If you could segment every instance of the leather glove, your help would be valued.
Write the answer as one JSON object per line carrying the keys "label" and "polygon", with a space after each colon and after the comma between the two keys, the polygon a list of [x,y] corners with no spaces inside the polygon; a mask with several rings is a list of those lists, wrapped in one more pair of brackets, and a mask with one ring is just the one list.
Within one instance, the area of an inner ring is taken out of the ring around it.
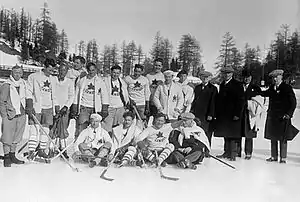
{"label": "leather glove", "polygon": [[239,117],[235,116],[233,117],[233,121],[235,121],[239,120]]}
{"label": "leather glove", "polygon": [[150,112],[149,101],[146,101],[145,106],[145,108],[144,115],[148,117],[149,115],[150,117]]}
{"label": "leather glove", "polygon": [[69,107],[65,106],[61,109],[60,108],[59,114],[63,116],[67,113],[68,108]]}
{"label": "leather glove", "polygon": [[55,114],[59,114],[60,110],[60,106],[58,105],[56,105],[55,108]]}
{"label": "leather glove", "polygon": [[35,115],[35,111],[33,107],[33,100],[31,99],[26,99],[26,103],[25,112],[30,118],[32,115]]}
{"label": "leather glove", "polygon": [[103,104],[102,107],[102,111],[101,109],[100,115],[102,116],[102,120],[103,120],[109,115],[108,110],[108,105]]}
{"label": "leather glove", "polygon": [[77,104],[72,104],[70,108],[70,119],[77,119],[78,115],[78,108],[77,110],[78,106]]}

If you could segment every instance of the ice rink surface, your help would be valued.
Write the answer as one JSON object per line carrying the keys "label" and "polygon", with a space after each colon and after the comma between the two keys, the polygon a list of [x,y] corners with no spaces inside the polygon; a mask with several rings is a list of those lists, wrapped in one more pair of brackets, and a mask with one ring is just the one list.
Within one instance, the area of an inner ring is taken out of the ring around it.
{"label": "ice rink surface", "polygon": [[[203,164],[198,166],[198,170],[182,170],[169,166],[163,169],[164,175],[179,177],[180,181],[169,181],[160,178],[158,170],[151,168],[146,169],[125,167],[109,169],[106,175],[115,179],[112,183],[99,178],[103,167],[90,168],[84,164],[74,164],[82,172],[73,172],[67,164],[58,158],[50,164],[28,163],[22,166],[14,165],[10,168],[4,168],[0,161],[0,202],[80,202],[101,202],[113,202],[117,201],[124,202],[130,201],[149,202],[182,202],[186,201],[241,202],[300,202],[300,134],[288,145],[288,153],[287,164],[269,163],[264,160],[270,156],[270,142],[263,138],[264,120],[258,136],[254,141],[254,151],[252,160],[248,161],[238,157],[236,162],[229,162],[238,169],[234,170],[211,158],[204,160]],[[223,145],[223,139],[213,137],[212,154],[216,155],[222,153]],[[299,103],[300,91],[296,90],[298,106],[293,119],[293,123],[299,130],[300,126],[300,114]],[[71,138],[73,138],[74,122],[70,127]],[[25,133],[25,138],[29,135]]]}

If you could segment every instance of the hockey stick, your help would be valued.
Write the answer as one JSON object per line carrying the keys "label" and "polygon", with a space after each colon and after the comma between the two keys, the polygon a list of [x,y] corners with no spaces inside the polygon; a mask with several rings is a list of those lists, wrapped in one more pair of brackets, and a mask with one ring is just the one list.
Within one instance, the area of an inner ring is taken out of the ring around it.
{"label": "hockey stick", "polygon": [[112,165],[116,158],[119,154],[119,152],[117,152],[113,158],[109,163],[107,167],[105,168],[104,169],[101,174],[100,177],[101,178],[108,181],[113,181],[114,179],[106,177],[105,175],[107,171]]}
{"label": "hockey stick", "polygon": [[73,145],[75,144],[73,143],[75,143],[77,139],[75,138],[73,142],[71,143],[57,154],[57,155],[52,158],[51,161],[53,161],[60,156],[63,155],[64,152]]}
{"label": "hockey stick", "polygon": [[208,153],[206,153],[208,156],[224,164],[233,169],[237,169],[235,167],[229,164],[214,156]]}
{"label": "hockey stick", "polygon": [[[55,149],[59,151],[60,151],[58,147],[55,143],[51,138],[49,135],[44,129],[40,123],[37,119],[35,115],[32,114],[32,118],[34,119],[35,123],[37,123],[44,134],[49,138],[51,143],[53,144]],[[79,169],[71,165],[69,161],[66,159],[64,155],[61,155],[66,163],[68,164],[70,168],[74,171],[79,172]]]}
{"label": "hockey stick", "polygon": [[[179,180],[179,178],[174,177],[170,177],[166,176],[163,174],[161,165],[158,165],[159,173],[160,173],[160,177],[163,179],[175,181]],[[156,150],[155,151],[155,155],[157,160],[158,160],[158,154]]]}
{"label": "hockey stick", "polygon": [[147,128],[148,126],[141,118],[141,117],[137,110],[135,105],[132,106],[136,114],[138,119],[143,122],[144,127]]}
{"label": "hockey stick", "polygon": [[28,141],[18,150],[18,154],[19,153],[22,151],[23,151],[24,148],[28,145]]}

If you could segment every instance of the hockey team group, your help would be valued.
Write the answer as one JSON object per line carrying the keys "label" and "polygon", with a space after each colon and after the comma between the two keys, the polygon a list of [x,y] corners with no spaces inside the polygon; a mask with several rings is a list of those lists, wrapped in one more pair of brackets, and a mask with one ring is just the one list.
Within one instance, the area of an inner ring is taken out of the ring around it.
{"label": "hockey team group", "polygon": [[[271,140],[271,157],[266,160],[272,162],[278,161],[278,141],[280,145],[280,163],[286,163],[287,147],[287,141],[291,140],[299,132],[290,122],[296,107],[296,99],[292,87],[283,81],[283,70],[277,69],[268,74],[273,78],[274,83],[264,90],[251,82],[252,77],[250,70],[242,70],[242,83],[233,78],[234,69],[230,66],[226,66],[221,69],[222,82],[218,88],[210,82],[212,74],[206,71],[200,72],[201,84],[195,86],[189,83],[187,78],[188,73],[183,70],[176,74],[170,70],[162,71],[163,61],[157,58],[153,64],[153,71],[143,77],[144,67],[139,64],[134,65],[134,74],[121,78],[122,68],[117,65],[112,66],[109,76],[104,77],[98,73],[96,65],[90,62],[86,64],[83,57],[77,56],[73,65],[62,62],[59,66],[51,59],[46,59],[42,70],[31,74],[26,81],[22,79],[23,73],[22,67],[17,65],[12,68],[10,78],[0,86],[0,112],[2,119],[2,132],[1,141],[4,153],[4,167],[9,167],[13,164],[25,164],[17,156],[19,144],[22,140],[26,125],[28,122],[29,139],[21,149],[28,149],[27,158],[29,162],[36,159],[49,160],[61,156],[70,166],[69,157],[66,151],[74,151],[71,155],[75,162],[79,160],[88,164],[91,168],[98,165],[106,167],[116,163],[118,167],[127,166],[150,166],[163,167],[170,163],[184,169],[196,169],[205,157],[235,161],[237,157],[242,157],[242,137],[245,137],[245,160],[251,160],[253,148],[253,140],[256,136],[259,129],[258,124],[261,120],[265,97],[269,97],[269,106],[265,128],[265,138]],[[216,157],[210,155],[210,148],[212,136],[224,138],[224,153]],[[75,137],[69,137],[68,128],[71,119],[75,119],[76,123]],[[58,74],[53,76],[53,69],[58,67]],[[72,138],[71,143],[67,144],[66,138]],[[175,82],[175,76],[180,78]]]}

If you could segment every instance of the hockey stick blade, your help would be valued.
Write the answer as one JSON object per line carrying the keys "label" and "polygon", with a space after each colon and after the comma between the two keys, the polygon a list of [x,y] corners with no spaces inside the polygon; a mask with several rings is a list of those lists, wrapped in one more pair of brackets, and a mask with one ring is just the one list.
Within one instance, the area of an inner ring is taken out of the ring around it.
{"label": "hockey stick blade", "polygon": [[163,168],[159,167],[160,177],[163,179],[174,181],[178,181],[180,179],[178,178],[165,176],[162,171],[162,169]]}
{"label": "hockey stick blade", "polygon": [[107,169],[105,169],[100,176],[100,178],[101,178],[107,181],[113,181],[114,179],[106,177],[105,176],[105,175],[107,171]]}

